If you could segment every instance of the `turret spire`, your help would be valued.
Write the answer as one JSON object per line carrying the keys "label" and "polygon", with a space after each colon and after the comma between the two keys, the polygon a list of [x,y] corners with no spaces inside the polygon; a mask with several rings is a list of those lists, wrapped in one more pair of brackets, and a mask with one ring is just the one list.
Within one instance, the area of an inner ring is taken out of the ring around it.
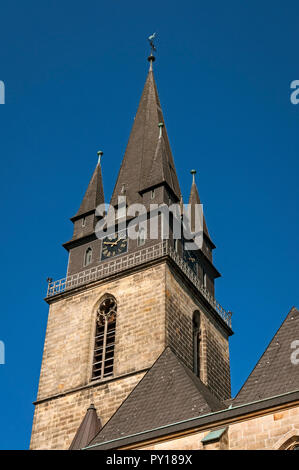
{"label": "turret spire", "polygon": [[101,158],[103,154],[102,150],[97,152],[98,157],[98,161],[95,169],[79,209],[73,219],[78,217],[83,216],[96,210],[97,206],[104,203],[104,195],[102,178],[101,163]]}
{"label": "turret spire", "polygon": [[[195,219],[194,211],[193,207],[197,204],[201,204],[199,195],[195,179],[195,176],[197,172],[193,168],[190,172],[192,176],[192,183],[189,200],[189,204],[191,205],[191,230],[194,231]],[[203,230],[205,235],[210,239],[210,238],[207,226],[204,215],[203,217]]]}
{"label": "turret spire", "polygon": [[92,439],[94,438],[101,428],[101,422],[97,414],[97,410],[92,403],[87,410],[85,415],[74,437],[69,450],[79,450],[87,446]]}

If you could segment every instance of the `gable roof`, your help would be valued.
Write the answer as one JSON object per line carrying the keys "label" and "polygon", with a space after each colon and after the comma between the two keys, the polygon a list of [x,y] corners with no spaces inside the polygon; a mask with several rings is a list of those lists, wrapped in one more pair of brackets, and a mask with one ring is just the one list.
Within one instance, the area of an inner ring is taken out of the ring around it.
{"label": "gable roof", "polygon": [[299,312],[294,306],[289,313],[250,375],[236,397],[233,402],[233,406],[235,406],[272,397],[299,390],[299,373],[298,366],[292,362],[291,357],[293,350],[291,346],[294,341],[299,340]]}
{"label": "gable roof", "polygon": [[119,195],[123,194],[122,188],[125,187],[128,204],[141,202],[140,192],[148,189],[156,185],[164,183],[170,188],[179,200],[181,193],[168,138],[166,128],[163,126],[163,140],[159,139],[160,132],[158,127],[159,123],[165,124],[152,69],[148,74],[132,129],[113,193],[111,200],[111,205],[117,205]]}
{"label": "gable roof", "polygon": [[87,445],[95,436],[101,428],[101,422],[97,415],[97,411],[93,404],[91,404],[86,413],[80,425],[70,446],[69,450],[79,450]]}
{"label": "gable roof", "polygon": [[88,445],[93,446],[114,439],[122,438],[131,434],[135,434],[183,420],[203,415],[224,408],[219,401],[200,380],[188,368],[183,365],[168,346],[152,367],[138,384],[95,438]]}

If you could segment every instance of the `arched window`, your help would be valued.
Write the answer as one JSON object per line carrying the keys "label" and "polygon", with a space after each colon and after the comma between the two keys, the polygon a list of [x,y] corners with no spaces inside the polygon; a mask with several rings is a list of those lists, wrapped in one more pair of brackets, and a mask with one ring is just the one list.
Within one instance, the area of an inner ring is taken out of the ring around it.
{"label": "arched window", "polygon": [[299,431],[290,430],[288,433],[283,435],[274,445],[273,449],[280,450],[299,450]]}
{"label": "arched window", "polygon": [[84,266],[89,266],[87,265],[91,264],[92,260],[92,250],[89,246],[89,249],[88,247],[85,253],[84,262]]}
{"label": "arched window", "polygon": [[201,339],[200,318],[200,313],[199,311],[195,311],[193,315],[193,370],[195,374],[199,377],[200,377],[200,343]]}
{"label": "arched window", "polygon": [[144,245],[145,243],[145,230],[142,226],[139,230],[137,240],[137,245],[140,246]]}
{"label": "arched window", "polygon": [[113,296],[108,295],[101,302],[97,311],[95,342],[92,376],[92,380],[99,379],[103,379],[113,375],[114,354],[115,344],[115,334],[116,324],[117,306],[116,301]]}

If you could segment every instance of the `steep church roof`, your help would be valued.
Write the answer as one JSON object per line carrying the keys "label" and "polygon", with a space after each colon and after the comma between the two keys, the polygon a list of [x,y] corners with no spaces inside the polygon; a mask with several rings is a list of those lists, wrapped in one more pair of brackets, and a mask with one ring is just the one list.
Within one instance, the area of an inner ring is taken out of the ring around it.
{"label": "steep church roof", "polygon": [[86,413],[78,429],[69,449],[70,450],[79,450],[84,447],[94,438],[101,428],[101,422],[97,415],[97,411],[93,404],[91,404]]}
{"label": "steep church roof", "polygon": [[126,196],[129,204],[141,202],[140,192],[160,184],[166,184],[172,191],[179,202],[181,193],[168,138],[166,128],[163,127],[162,138],[160,136],[159,124],[164,124],[164,120],[156,85],[152,69],[150,68],[146,81],[125,153],[111,200],[111,204],[115,206],[118,202],[117,197],[126,191]]}
{"label": "steep church roof", "polygon": [[[294,306],[287,316],[285,320],[275,335],[233,402],[234,407],[238,405],[252,402],[272,397],[299,390],[299,379],[298,366],[291,360],[291,356],[294,351],[292,348],[292,343],[299,339],[299,312]],[[299,349],[297,344],[296,350]]]}
{"label": "steep church roof", "polygon": [[79,209],[75,216],[72,219],[72,220],[82,216],[95,210],[97,206],[105,202],[104,199],[104,195],[100,159],[99,159],[98,163],[93,173],[92,177],[90,181]]}
{"label": "steep church roof", "polygon": [[201,381],[198,377],[193,374],[188,368],[184,366],[168,346],[151,368],[95,438],[90,442],[90,446],[111,440],[142,432],[179,421],[200,416],[204,414],[222,409],[222,404],[218,400]]}

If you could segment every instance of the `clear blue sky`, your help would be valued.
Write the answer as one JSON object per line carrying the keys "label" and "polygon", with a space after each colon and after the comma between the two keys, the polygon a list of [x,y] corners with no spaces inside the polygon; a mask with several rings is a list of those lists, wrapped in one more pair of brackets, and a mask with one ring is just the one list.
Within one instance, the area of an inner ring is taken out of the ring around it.
{"label": "clear blue sky", "polygon": [[6,344],[6,364],[0,366],[0,449],[28,448],[33,414],[32,402],[36,397],[48,309],[44,300],[47,276],[60,279],[65,273],[68,255],[60,245],[71,237],[72,225],[69,219],[76,211],[97,160],[96,150],[104,150],[103,165],[105,193],[108,199],[111,194],[147,73],[147,36],[156,30],[159,35],[155,74],[180,183],[186,199],[191,185],[190,168],[198,169],[198,184],[210,232],[216,245],[215,262],[223,277],[217,281],[216,296],[222,305],[234,312],[233,325],[235,333],[230,342],[233,394],[238,390],[291,307],[298,304],[298,138],[299,106],[290,104],[290,82],[299,78],[298,45],[299,2],[275,0],[270,2],[230,0],[201,1],[153,0],[70,1],[2,0],[0,22],[0,79],[6,83],[6,105],[0,105],[1,209],[2,306],[0,320],[0,339]]}

